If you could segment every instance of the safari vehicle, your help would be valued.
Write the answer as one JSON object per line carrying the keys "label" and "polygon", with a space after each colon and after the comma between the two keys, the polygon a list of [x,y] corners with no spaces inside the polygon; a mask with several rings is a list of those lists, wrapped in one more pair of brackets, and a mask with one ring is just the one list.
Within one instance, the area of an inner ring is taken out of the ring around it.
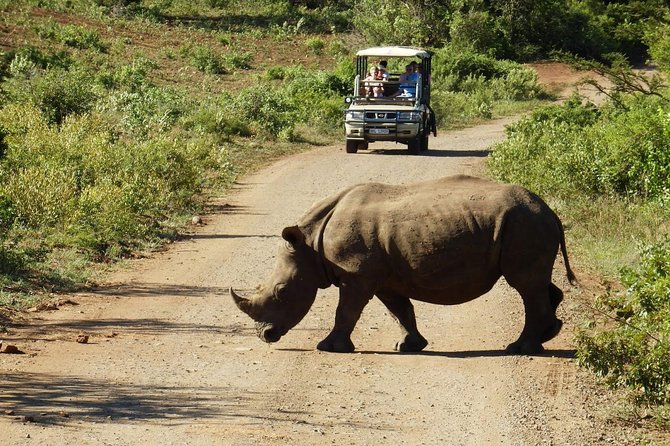
{"label": "safari vehicle", "polygon": [[[346,153],[352,153],[367,149],[370,143],[381,141],[393,141],[407,145],[409,152],[415,154],[428,149],[429,133],[436,135],[435,115],[430,107],[430,89],[431,53],[420,48],[397,46],[374,47],[358,51],[356,55],[356,74],[354,82],[354,95],[344,100],[348,105],[345,114]],[[371,68],[381,61],[387,61],[387,77],[381,80],[366,80]],[[417,63],[419,75],[415,76],[415,81],[409,82],[401,77],[407,65],[412,62]],[[383,90],[382,94],[375,96],[372,91]]]}

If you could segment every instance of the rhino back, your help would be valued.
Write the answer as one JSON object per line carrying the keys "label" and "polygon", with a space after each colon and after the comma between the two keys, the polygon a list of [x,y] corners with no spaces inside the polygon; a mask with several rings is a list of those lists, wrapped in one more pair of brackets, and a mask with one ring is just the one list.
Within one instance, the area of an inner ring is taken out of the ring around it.
{"label": "rhino back", "polygon": [[521,187],[499,184],[472,177],[458,176],[405,186],[392,186],[372,183],[354,187],[340,197],[325,228],[324,235],[325,257],[347,273],[367,275],[381,282],[392,280],[414,288],[419,286],[437,290],[454,289],[465,295],[478,295],[490,288],[500,276],[500,238],[506,215],[512,210],[516,213],[542,213],[544,203]]}

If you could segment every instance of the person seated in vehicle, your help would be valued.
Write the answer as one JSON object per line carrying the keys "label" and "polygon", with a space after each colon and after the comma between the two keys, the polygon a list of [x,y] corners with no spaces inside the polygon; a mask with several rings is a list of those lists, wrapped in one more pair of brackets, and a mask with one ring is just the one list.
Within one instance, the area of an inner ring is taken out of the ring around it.
{"label": "person seated in vehicle", "polygon": [[376,65],[370,68],[370,73],[364,80],[364,85],[366,88],[366,96],[383,97],[384,87],[382,82],[369,82],[372,81],[383,81],[383,78],[381,72]]}
{"label": "person seated in vehicle", "polygon": [[402,74],[399,79],[400,83],[400,87],[398,92],[395,96],[406,97],[412,97],[416,95],[416,91],[417,83],[420,78],[420,74],[416,72],[414,67],[416,63],[406,65],[405,69],[405,73]]}
{"label": "person seated in vehicle", "polygon": [[377,65],[379,70],[380,70],[383,80],[388,81],[389,79],[389,74],[386,60],[380,60]]}

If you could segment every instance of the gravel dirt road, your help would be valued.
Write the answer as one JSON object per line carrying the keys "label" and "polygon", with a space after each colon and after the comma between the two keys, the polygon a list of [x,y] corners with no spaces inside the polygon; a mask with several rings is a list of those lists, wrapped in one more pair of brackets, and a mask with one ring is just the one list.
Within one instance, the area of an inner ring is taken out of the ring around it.
{"label": "gravel dirt road", "polygon": [[[565,322],[564,332],[544,346],[548,349],[542,356],[506,356],[502,349],[519,335],[524,313],[519,296],[501,280],[490,293],[470,303],[449,307],[415,303],[420,332],[431,342],[420,354],[402,354],[392,351],[400,330],[378,300],[371,300],[353,334],[356,354],[319,353],[314,347],[332,328],[338,289],[321,290],[308,316],[277,344],[265,345],[256,336],[251,319],[237,311],[226,288],[249,289],[261,281],[272,268],[281,228],[293,224],[314,201],[353,183],[371,181],[400,184],[460,173],[481,174],[489,145],[503,137],[503,127],[511,120],[499,120],[474,128],[446,133],[431,139],[431,150],[420,156],[408,156],[402,145],[372,145],[372,150],[348,156],[341,147],[323,147],[279,161],[255,175],[243,178],[229,195],[220,199],[202,226],[164,252],[131,262],[128,267],[111,274],[102,286],[89,293],[67,296],[78,304],[34,314],[11,329],[4,340],[21,348],[23,355],[0,355],[0,444],[13,445],[438,445],[583,445],[638,444],[637,432],[611,421],[613,399],[603,391],[594,388],[590,377],[576,368],[572,341],[579,290],[566,284],[564,266],[558,260],[553,279],[567,294],[558,314]],[[89,335],[88,343],[76,342],[79,334]]]}

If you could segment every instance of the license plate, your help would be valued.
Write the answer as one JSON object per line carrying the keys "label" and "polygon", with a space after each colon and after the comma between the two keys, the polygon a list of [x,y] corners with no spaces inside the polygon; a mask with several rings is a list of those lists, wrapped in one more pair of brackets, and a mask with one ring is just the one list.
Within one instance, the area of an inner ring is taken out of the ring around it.
{"label": "license plate", "polygon": [[373,128],[368,131],[372,134],[389,134],[389,129],[385,128]]}

